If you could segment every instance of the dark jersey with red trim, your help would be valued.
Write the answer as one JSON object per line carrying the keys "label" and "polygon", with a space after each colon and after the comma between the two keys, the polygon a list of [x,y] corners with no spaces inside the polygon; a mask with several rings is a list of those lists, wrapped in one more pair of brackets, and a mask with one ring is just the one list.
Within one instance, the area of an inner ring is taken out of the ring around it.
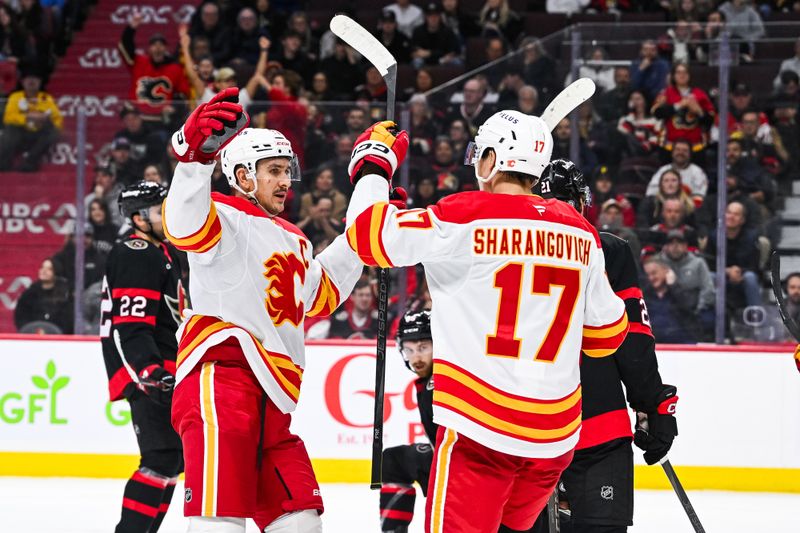
{"label": "dark jersey with red trim", "polygon": [[134,389],[134,376],[149,365],[158,364],[174,374],[177,349],[176,331],[181,320],[180,313],[183,306],[184,293],[181,282],[181,270],[175,249],[166,244],[158,246],[135,236],[115,244],[109,255],[103,285],[104,294],[101,309],[100,335],[108,378],[110,399],[114,401],[130,395]]}
{"label": "dark jersey with red trim", "polygon": [[612,289],[624,301],[629,325],[629,332],[622,344],[612,356],[603,358],[582,357],[580,371],[583,393],[583,423],[577,449],[589,448],[619,438],[632,437],[631,421],[627,409],[625,391],[631,408],[647,412],[655,410],[658,396],[663,388],[655,351],[655,343],[638,280],[636,264],[628,242],[610,233],[599,232],[605,259],[606,270]]}
{"label": "dark jersey with red trim", "polygon": [[362,324],[357,324],[354,320],[352,311],[344,309],[330,316],[330,328],[328,338],[351,339],[363,338],[364,339],[374,339],[377,335],[377,322],[378,312],[373,309]]}
{"label": "dark jersey with red trim", "polygon": [[423,425],[427,437],[433,446],[436,442],[436,436],[438,429],[438,425],[433,422],[433,401],[434,381],[433,376],[426,378],[418,378],[415,383],[417,403],[420,416],[420,420]]}

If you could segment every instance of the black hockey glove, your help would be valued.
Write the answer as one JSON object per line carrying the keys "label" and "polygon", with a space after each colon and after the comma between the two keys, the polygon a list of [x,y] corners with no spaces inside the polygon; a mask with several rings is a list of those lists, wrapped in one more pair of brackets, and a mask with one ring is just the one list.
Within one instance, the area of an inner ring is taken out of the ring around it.
{"label": "black hockey glove", "polygon": [[157,365],[150,365],[139,373],[139,387],[147,396],[152,401],[160,405],[167,406],[171,405],[172,396],[175,384],[175,377],[169,372],[162,367]]}
{"label": "black hockey glove", "polygon": [[644,459],[648,465],[656,464],[667,454],[675,438],[678,434],[676,420],[674,415],[678,399],[676,386],[664,385],[662,390],[658,397],[656,410],[649,412],[637,412],[637,421],[634,436],[634,444],[645,452]]}

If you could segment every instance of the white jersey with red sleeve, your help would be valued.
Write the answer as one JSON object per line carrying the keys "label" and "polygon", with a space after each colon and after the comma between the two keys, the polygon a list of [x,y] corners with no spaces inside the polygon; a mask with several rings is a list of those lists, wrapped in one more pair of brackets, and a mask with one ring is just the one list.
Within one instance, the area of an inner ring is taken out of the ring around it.
{"label": "white jersey with red sleeve", "polygon": [[291,412],[296,407],[304,366],[304,316],[329,315],[351,291],[364,268],[341,235],[325,250],[314,259],[311,244],[299,229],[282,219],[270,216],[243,198],[210,193],[213,166],[196,163],[179,163],[163,208],[164,229],[171,243],[188,253],[191,276],[190,290],[192,307],[178,331],[179,344],[176,379],[179,383],[199,361],[208,349],[232,337],[237,339],[251,368],[272,401],[284,412]]}
{"label": "white jersey with red sleeve", "polygon": [[400,210],[388,203],[387,181],[377,176],[365,176],[357,183],[348,213],[347,241],[365,264],[387,267],[423,263],[433,303],[431,322],[434,345],[434,419],[437,424],[451,428],[494,450],[519,456],[545,458],[558,456],[572,449],[578,441],[581,418],[580,356],[601,357],[613,354],[629,330],[624,305],[611,288],[605,274],[603,253],[597,231],[568,204],[531,195],[508,195],[469,191],[449,196],[427,209]]}

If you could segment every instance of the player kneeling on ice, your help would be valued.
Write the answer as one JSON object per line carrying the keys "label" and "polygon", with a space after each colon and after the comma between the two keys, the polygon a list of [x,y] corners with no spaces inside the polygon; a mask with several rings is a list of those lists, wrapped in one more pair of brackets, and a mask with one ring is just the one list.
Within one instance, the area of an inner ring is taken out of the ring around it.
{"label": "player kneeling on ice", "polygon": [[[296,408],[305,364],[303,317],[330,314],[340,303],[340,294],[349,295],[363,268],[341,235],[320,256],[312,257],[312,245],[299,229],[279,217],[292,181],[300,180],[291,143],[277,130],[246,128],[248,119],[238,102],[238,89],[230,88],[219,93],[208,103],[198,107],[171,140],[179,162],[164,207],[165,229],[172,243],[190,254],[192,306],[180,328],[172,422],[183,442],[185,463],[185,515],[190,517],[189,532],[244,533],[246,518],[253,518],[261,532],[311,533],[321,531],[320,513],[323,509],[319,488],[302,440],[290,432],[291,412]],[[211,179],[217,154],[234,196],[211,194]]]}
{"label": "player kneeling on ice", "polygon": [[[401,445],[384,450],[382,464],[382,485],[380,499],[381,531],[396,533],[406,533],[413,516],[416,493],[412,483],[417,482],[422,489],[423,495],[427,494],[428,483],[433,454],[433,446],[427,443],[418,443],[410,445]],[[433,393],[434,385],[432,376],[433,354],[433,345],[431,335],[430,310],[408,311],[400,321],[397,334],[397,345],[407,367],[417,374],[415,385],[420,418],[430,443],[434,443],[438,427],[433,421]]]}
{"label": "player kneeling on ice", "polygon": [[493,532],[503,525],[519,531],[531,528],[562,473],[571,460],[581,424],[581,394],[579,364],[581,350],[592,357],[606,357],[616,350],[629,330],[624,304],[613,292],[606,277],[600,239],[595,229],[568,204],[531,195],[531,190],[549,161],[554,141],[544,120],[514,111],[500,111],[484,122],[468,152],[468,163],[474,166],[481,190],[454,194],[425,209],[400,210],[388,203],[392,176],[404,157],[409,138],[405,132],[394,133],[394,123],[377,123],[357,138],[350,165],[354,191],[348,211],[347,241],[365,264],[387,267],[423,264],[433,303],[431,321],[432,337],[435,341],[433,413],[438,429],[426,503],[426,530],[434,533]]}
{"label": "player kneeling on ice", "polygon": [[[636,261],[628,243],[611,233],[599,232],[605,259],[605,269],[613,290],[625,303],[630,330],[622,344],[613,355],[602,359],[585,357],[579,367],[583,393],[582,428],[572,462],[562,474],[559,486],[560,532],[565,533],[624,533],[633,521],[633,457],[632,442],[645,451],[644,458],[648,464],[655,464],[666,456],[678,431],[674,415],[677,402],[676,387],[662,383],[655,351],[655,343],[638,280]],[[583,175],[571,161],[558,159],[549,164],[534,191],[546,198],[554,198],[570,205],[580,214],[590,202],[590,192]],[[530,533],[549,533],[547,514],[543,513]],[[637,413],[637,427],[632,431],[626,404],[626,393],[628,403]]]}
{"label": "player kneeling on ice", "polygon": [[141,181],[127,187],[119,194],[119,210],[134,230],[130,237],[116,243],[109,254],[103,285],[100,332],[103,354],[109,380],[110,401],[127,398],[141,456],[139,467],[125,486],[120,520],[114,533],[155,533],[159,528],[171,502],[178,474],[183,470],[181,442],[170,422],[170,408],[172,400],[177,349],[175,334],[180,322],[180,307],[183,301],[180,264],[177,259],[177,251],[165,242],[160,210],[167,191],[162,185]]}

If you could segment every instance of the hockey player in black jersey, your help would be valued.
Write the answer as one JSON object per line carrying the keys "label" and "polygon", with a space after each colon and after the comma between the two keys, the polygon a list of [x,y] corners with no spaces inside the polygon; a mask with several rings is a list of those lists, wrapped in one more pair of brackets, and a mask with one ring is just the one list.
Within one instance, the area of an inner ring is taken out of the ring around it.
{"label": "hockey player in black jersey", "polygon": [[422,443],[403,445],[385,449],[383,453],[382,470],[383,483],[380,496],[381,531],[400,533],[406,533],[413,516],[416,493],[413,483],[417,482],[426,496],[433,455],[433,447],[438,427],[434,424],[432,404],[433,398],[433,348],[430,323],[430,310],[410,311],[403,316],[399,324],[397,336],[397,344],[406,366],[417,374],[418,378],[415,382],[420,418],[430,443]]}
{"label": "hockey player in black jersey", "polygon": [[170,412],[177,348],[175,333],[179,323],[183,294],[180,268],[173,248],[165,242],[161,219],[161,204],[167,193],[164,187],[156,183],[140,182],[127,187],[119,196],[119,208],[133,228],[133,233],[115,244],[109,254],[104,282],[100,333],[111,401],[127,399],[130,405],[131,416],[141,455],[139,467],[126,484],[123,497],[121,517],[114,533],[153,533],[157,531],[169,507],[178,475],[183,469],[181,441],[171,425]]}
{"label": "hockey player in black jersey", "polygon": [[[666,456],[678,431],[674,415],[677,401],[676,387],[662,383],[655,352],[655,343],[641,291],[634,257],[627,242],[609,233],[599,232],[608,278],[616,294],[625,301],[630,329],[626,339],[614,355],[606,358],[582,358],[580,369],[583,400],[582,428],[572,463],[563,473],[559,483],[560,533],[624,533],[633,522],[633,453],[631,442],[644,450],[644,460],[652,466]],[[589,200],[589,190],[581,173],[571,161],[554,159],[545,170],[537,187],[537,194],[567,202],[581,212]],[[546,509],[529,532],[534,533],[549,532]],[[625,394],[629,405],[636,412],[638,423],[632,432]],[[510,533],[514,530],[501,528],[501,532]]]}

